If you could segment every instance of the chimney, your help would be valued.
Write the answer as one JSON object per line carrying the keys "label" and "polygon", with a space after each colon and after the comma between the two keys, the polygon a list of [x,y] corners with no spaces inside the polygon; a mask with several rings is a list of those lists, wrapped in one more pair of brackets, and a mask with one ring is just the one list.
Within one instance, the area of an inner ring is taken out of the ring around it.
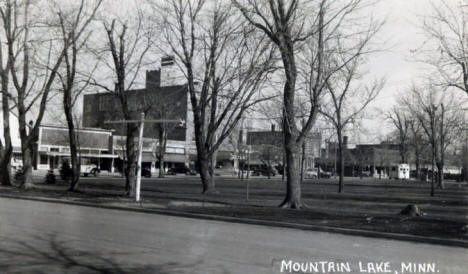
{"label": "chimney", "polygon": [[271,124],[271,132],[275,132],[275,124]]}
{"label": "chimney", "polygon": [[185,77],[183,73],[177,65],[176,65],[174,56],[165,56],[161,58],[160,82],[160,86],[163,87],[168,86],[183,85],[187,82]]}
{"label": "chimney", "polygon": [[348,136],[343,136],[343,147],[346,148],[347,148],[348,142]]}

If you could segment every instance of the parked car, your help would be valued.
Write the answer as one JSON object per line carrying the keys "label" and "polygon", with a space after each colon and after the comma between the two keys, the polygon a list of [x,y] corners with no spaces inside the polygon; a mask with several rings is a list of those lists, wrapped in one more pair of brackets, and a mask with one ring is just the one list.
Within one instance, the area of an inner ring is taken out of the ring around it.
{"label": "parked car", "polygon": [[320,174],[320,178],[330,178],[332,177],[332,173],[327,171],[322,171],[321,169]]}
{"label": "parked car", "polygon": [[318,168],[310,168],[306,170],[304,174],[306,179],[314,179],[318,178]]}
{"label": "parked car", "polygon": [[277,173],[274,167],[263,166],[259,169],[260,175],[265,176],[275,176]]}
{"label": "parked car", "polygon": [[181,174],[192,175],[196,175],[197,173],[196,171],[185,166],[175,166],[177,167],[170,168],[167,172],[166,174],[171,175]]}
{"label": "parked car", "polygon": [[371,172],[369,171],[362,171],[361,173],[361,177],[371,177]]}
{"label": "parked car", "polygon": [[83,165],[80,165],[80,173],[83,174],[84,177],[87,177],[88,175],[92,175],[96,177],[97,177],[100,172],[100,171],[97,166],[93,164],[85,165],[81,164]]}
{"label": "parked car", "polygon": [[142,168],[141,173],[141,175],[142,177],[151,178],[152,174],[151,175],[151,170],[147,168]]}
{"label": "parked car", "polygon": [[278,165],[276,166],[275,167],[275,168],[278,173],[278,174],[282,175],[283,173],[283,166],[282,165]]}
{"label": "parked car", "polygon": [[250,171],[250,176],[260,176],[261,174],[261,173],[260,169],[255,169]]}

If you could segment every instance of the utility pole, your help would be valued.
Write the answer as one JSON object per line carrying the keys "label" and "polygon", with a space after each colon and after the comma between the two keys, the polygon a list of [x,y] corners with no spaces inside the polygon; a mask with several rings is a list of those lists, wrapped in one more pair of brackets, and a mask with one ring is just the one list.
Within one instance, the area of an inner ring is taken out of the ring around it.
{"label": "utility pole", "polygon": [[141,178],[141,165],[142,159],[143,141],[144,123],[179,123],[184,126],[185,122],[183,119],[175,120],[162,119],[156,120],[145,120],[144,113],[141,113],[141,116],[139,120],[128,120],[108,121],[104,123],[110,124],[114,124],[139,123],[140,125],[139,132],[138,145],[137,168],[136,189],[135,193],[135,197],[136,203],[140,201]]}

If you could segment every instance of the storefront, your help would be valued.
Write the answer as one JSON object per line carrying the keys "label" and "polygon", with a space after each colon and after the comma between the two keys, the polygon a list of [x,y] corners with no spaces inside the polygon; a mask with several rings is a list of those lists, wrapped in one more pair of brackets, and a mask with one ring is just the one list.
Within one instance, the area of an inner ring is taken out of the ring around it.
{"label": "storefront", "polygon": [[[112,137],[112,131],[108,130],[83,128],[76,130],[78,155],[83,165],[90,164],[95,165],[102,170],[106,170],[111,171],[114,160],[119,156],[112,153],[111,147]],[[39,137],[37,159],[37,169],[54,169],[59,168],[64,161],[70,159],[70,152],[68,128],[55,126],[41,126],[39,130]]]}
{"label": "storefront", "polygon": [[[166,169],[181,165],[189,166],[189,158],[186,152],[184,141],[167,140],[166,149],[164,156],[164,168]],[[151,169],[152,172],[157,172],[161,166],[157,158],[158,144],[158,140],[150,138],[143,138],[142,163],[142,167],[145,168]],[[126,137],[117,135],[113,137],[113,149],[118,158],[115,162],[114,167],[117,171],[121,172],[126,160]],[[135,140],[135,145],[137,145],[137,140]]]}

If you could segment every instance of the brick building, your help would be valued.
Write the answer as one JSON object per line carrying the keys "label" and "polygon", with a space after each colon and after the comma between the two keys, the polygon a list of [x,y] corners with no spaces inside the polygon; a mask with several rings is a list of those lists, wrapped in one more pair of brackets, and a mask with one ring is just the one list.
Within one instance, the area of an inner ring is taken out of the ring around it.
{"label": "brick building", "polygon": [[[196,149],[194,135],[193,115],[188,90],[185,79],[176,68],[172,57],[164,57],[161,61],[161,70],[146,71],[146,78],[145,89],[127,90],[129,108],[134,119],[139,119],[141,112],[146,113],[146,119],[163,119],[185,120],[185,126],[176,125],[169,130],[165,158],[165,168],[173,167],[179,165],[194,167],[196,160]],[[116,95],[106,93],[96,93],[92,94],[85,94],[83,100],[83,127],[100,128],[113,131],[112,153],[118,155],[116,167],[120,168],[125,155],[125,133],[126,129],[124,124],[110,124],[105,122],[123,119],[120,103]],[[156,124],[147,123],[144,128],[143,153],[142,163],[144,167],[159,168],[155,153],[158,141],[158,128]],[[232,149],[223,144],[217,154],[217,161],[225,167],[235,166]]]}
{"label": "brick building", "polygon": [[[251,146],[251,165],[264,165],[267,161],[271,161],[271,165],[282,165],[283,159],[283,133],[280,131],[276,131],[273,124],[270,131],[251,131],[247,132],[246,141],[245,139],[246,144]],[[311,132],[305,139],[305,144],[304,148],[305,160],[304,164],[306,169],[309,168],[315,167],[315,162],[316,158],[320,157],[321,137],[321,133],[317,132]]]}

